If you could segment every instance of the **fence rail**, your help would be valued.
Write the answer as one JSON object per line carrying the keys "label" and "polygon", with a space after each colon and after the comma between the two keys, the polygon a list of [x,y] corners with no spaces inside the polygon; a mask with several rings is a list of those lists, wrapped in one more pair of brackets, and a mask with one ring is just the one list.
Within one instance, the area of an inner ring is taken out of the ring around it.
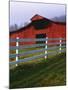
{"label": "fence rail", "polygon": [[[42,39],[44,38],[40,39],[29,39],[31,38],[27,39],[19,39],[18,37],[15,39],[10,39],[11,44],[12,42],[16,42],[16,46],[10,46],[10,51],[12,50],[16,50],[16,52],[17,53],[13,54],[10,53],[9,58],[11,59],[12,58],[16,58],[16,61],[9,62],[10,65],[16,64],[17,67],[18,63],[30,61],[35,59],[42,58],[42,57],[47,58],[48,55],[53,55],[61,53],[61,52],[65,52],[66,44],[65,46],[66,42],[66,39],[64,38],[46,38]],[[33,41],[31,42],[36,41],[45,41],[45,43],[41,44],[34,44],[28,45],[30,44],[26,45],[19,45],[19,42],[30,42]],[[36,54],[37,53],[43,53],[38,55],[32,56],[27,58],[27,57],[23,59],[20,59],[19,61],[19,56],[25,56],[31,54]],[[28,51],[23,52],[19,52],[19,50],[23,50],[28,49],[31,48],[36,48],[39,50],[31,50],[31,49]],[[53,40],[58,42],[47,42],[50,40],[50,41]],[[50,45],[55,45],[51,47],[47,47]],[[53,52],[48,52],[49,50],[53,50]],[[45,46],[43,48],[40,46]],[[59,53],[57,53],[58,51]],[[39,47],[41,48],[38,48]]]}
{"label": "fence rail", "polygon": [[38,39],[26,38],[22,38],[20,39],[10,39],[10,42],[25,42],[36,41],[40,41],[53,40],[61,40],[59,39],[63,40],[67,40],[64,38],[44,38]]}
{"label": "fence rail", "polygon": [[[33,44],[31,45],[21,45],[17,47],[18,46],[10,46],[10,50],[23,49],[28,48],[39,47],[47,45],[45,44]],[[54,43],[48,43],[48,45],[57,45],[62,44],[66,44],[66,42],[63,42],[59,43],[61,42],[58,42]]]}
{"label": "fence rail", "polygon": [[[15,58],[16,56],[20,56],[25,55],[23,56],[30,54],[32,54],[45,51],[46,50],[53,50],[54,49],[55,50],[59,48],[60,47],[51,47],[49,48],[45,49],[47,48],[37,50],[33,50],[21,53],[17,54],[10,54],[10,58]],[[64,46],[60,46],[64,48],[66,47]]]}
{"label": "fence rail", "polygon": [[[17,64],[18,63],[30,61],[36,59],[41,58],[47,55],[47,54],[41,54],[39,55],[38,55],[31,57],[23,59],[21,59],[17,61],[10,62],[10,64]],[[54,55],[58,53],[54,52],[52,53],[48,53],[49,56],[50,55]],[[65,52],[65,50],[60,51],[63,52]]]}

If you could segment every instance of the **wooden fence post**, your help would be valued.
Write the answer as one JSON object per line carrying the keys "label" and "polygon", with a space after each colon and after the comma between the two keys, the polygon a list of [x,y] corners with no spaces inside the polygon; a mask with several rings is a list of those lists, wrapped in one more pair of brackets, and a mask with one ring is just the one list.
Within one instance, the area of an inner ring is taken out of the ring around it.
{"label": "wooden fence post", "polygon": [[61,48],[62,44],[61,43],[62,43],[62,39],[60,37],[60,41],[58,42],[60,42],[59,48],[59,52],[60,54],[62,49]]}
{"label": "wooden fence post", "polygon": [[45,48],[45,60],[47,57],[47,50],[48,46],[47,45],[48,41],[48,37],[46,37],[46,41],[45,45],[46,43]]}
{"label": "wooden fence post", "polygon": [[[19,44],[18,39],[19,41],[19,37],[16,37],[16,48],[17,46],[16,51],[16,56],[17,54],[16,59],[16,61],[18,61],[18,57],[19,49],[18,51]],[[15,65],[18,66],[18,64]]]}

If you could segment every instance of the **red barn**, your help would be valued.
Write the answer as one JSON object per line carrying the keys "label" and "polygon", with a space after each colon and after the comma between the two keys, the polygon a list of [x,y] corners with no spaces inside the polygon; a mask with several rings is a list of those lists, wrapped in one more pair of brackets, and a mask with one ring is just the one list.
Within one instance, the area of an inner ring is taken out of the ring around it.
{"label": "red barn", "polygon": [[24,38],[47,38],[45,37],[52,38],[66,38],[66,23],[62,22],[58,22],[52,21],[39,15],[36,15],[31,18],[31,23],[30,23],[26,26],[23,27],[16,31],[10,32],[10,38],[17,38],[15,37]]}

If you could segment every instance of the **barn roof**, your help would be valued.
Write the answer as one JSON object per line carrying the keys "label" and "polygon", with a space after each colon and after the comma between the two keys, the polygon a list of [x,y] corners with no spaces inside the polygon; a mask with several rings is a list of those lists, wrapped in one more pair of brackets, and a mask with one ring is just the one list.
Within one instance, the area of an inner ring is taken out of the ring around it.
{"label": "barn roof", "polygon": [[35,15],[31,18],[31,21],[39,20],[40,19],[44,19],[44,17],[37,14]]}
{"label": "barn roof", "polygon": [[53,21],[49,19],[42,16],[38,14],[35,14],[31,19],[31,21],[34,21],[44,19],[47,21],[51,21],[51,22]]}
{"label": "barn roof", "polygon": [[33,23],[34,22],[39,20],[43,20],[48,21],[52,23],[61,24],[67,24],[64,22],[59,22],[53,21],[49,19],[44,17],[37,14],[35,15],[31,18],[31,23],[29,23],[29,24],[25,26],[20,28],[21,29],[17,29],[16,31],[9,32],[11,33],[20,32],[21,30],[25,30],[25,29],[30,27]]}

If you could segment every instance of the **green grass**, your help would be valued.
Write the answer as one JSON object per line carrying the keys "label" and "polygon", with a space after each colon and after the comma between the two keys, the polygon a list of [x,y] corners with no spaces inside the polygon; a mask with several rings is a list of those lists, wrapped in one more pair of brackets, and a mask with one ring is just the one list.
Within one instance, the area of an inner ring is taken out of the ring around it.
{"label": "green grass", "polygon": [[21,65],[15,68],[10,70],[10,88],[22,88],[37,87],[52,86],[56,86],[65,85],[66,83],[66,54],[64,53],[57,55],[47,59],[46,61],[45,59],[38,61],[32,62],[28,62],[24,63]]}

